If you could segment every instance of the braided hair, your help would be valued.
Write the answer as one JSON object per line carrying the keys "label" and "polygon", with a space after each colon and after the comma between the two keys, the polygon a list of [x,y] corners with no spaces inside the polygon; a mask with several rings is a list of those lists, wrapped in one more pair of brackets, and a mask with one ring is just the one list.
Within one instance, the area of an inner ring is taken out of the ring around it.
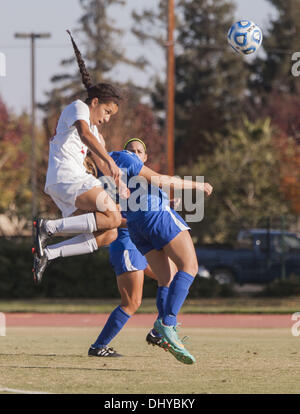
{"label": "braided hair", "polygon": [[113,102],[118,106],[122,98],[121,93],[117,88],[112,85],[108,83],[100,83],[93,85],[90,75],[87,70],[83,59],[81,53],[78,48],[69,30],[66,31],[70,36],[82,79],[82,82],[85,87],[87,91],[88,96],[85,102],[88,104],[92,101],[93,98],[98,98],[100,103],[106,103]]}

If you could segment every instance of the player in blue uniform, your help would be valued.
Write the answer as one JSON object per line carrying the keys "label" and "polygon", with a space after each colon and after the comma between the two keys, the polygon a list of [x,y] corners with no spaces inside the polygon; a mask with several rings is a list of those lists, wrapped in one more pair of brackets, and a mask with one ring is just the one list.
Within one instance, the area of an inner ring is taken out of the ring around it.
{"label": "player in blue uniform", "polygon": [[[177,334],[177,316],[185,300],[198,269],[197,259],[194,247],[189,231],[190,229],[185,222],[169,205],[169,200],[166,194],[159,188],[165,185],[171,186],[175,189],[194,189],[203,191],[209,196],[213,188],[207,183],[200,183],[160,174],[145,166],[141,160],[134,154],[127,151],[117,151],[109,153],[119,168],[126,170],[127,184],[131,194],[128,200],[120,199],[121,210],[124,210],[124,203],[126,203],[125,209],[130,238],[137,247],[142,255],[145,255],[153,271],[156,275],[160,287],[169,286],[167,294],[161,306],[160,316],[154,324],[155,330],[160,333],[169,345],[169,351],[181,362],[188,364],[194,363],[195,359],[184,346]],[[114,335],[120,331],[130,316],[119,307],[110,315],[116,329]],[[96,355],[101,355],[107,348],[102,347],[98,339],[91,347]],[[100,171],[106,172],[104,167],[98,159],[97,166]],[[176,267],[176,275],[170,263],[174,263]]]}
{"label": "player in blue uniform", "polygon": [[[94,356],[109,356],[111,357],[120,355],[113,348],[109,348],[108,345],[124,326],[130,317],[136,312],[140,305],[142,300],[144,274],[152,278],[157,280],[156,276],[152,271],[145,257],[140,252],[130,238],[129,231],[126,224],[126,211],[121,211],[124,226],[118,227],[118,237],[109,247],[110,262],[114,270],[117,277],[117,283],[121,298],[121,305],[116,308],[109,317],[99,336],[96,341],[89,350],[89,355]],[[147,152],[145,143],[136,137],[125,142],[124,149],[136,154],[144,164],[147,160]],[[150,344],[166,348],[168,345],[161,335],[153,329],[146,335],[146,341]],[[157,305],[159,312],[158,317],[161,316],[162,305],[167,295],[168,286],[158,286],[157,299]],[[99,171],[95,172],[97,176],[102,175]],[[173,266],[175,274],[175,265],[171,264]]]}
{"label": "player in blue uniform", "polygon": [[[162,316],[154,322],[154,327],[170,345],[169,350],[179,361],[188,364],[194,363],[195,359],[184,346],[177,334],[177,316],[185,300],[198,269],[197,259],[194,247],[189,231],[190,229],[183,219],[169,205],[169,200],[165,192],[160,189],[163,185],[172,185],[174,189],[195,189],[203,191],[209,196],[213,188],[207,183],[202,183],[183,180],[179,178],[159,174],[147,167],[143,163],[136,155],[126,151],[117,151],[110,154],[120,169],[126,170],[127,185],[131,192],[129,200],[121,200],[121,209],[124,210],[124,202],[126,202],[126,216],[130,237],[142,255],[145,255],[152,269],[156,275],[160,286],[169,286],[166,298],[162,307]],[[127,322],[128,316],[120,313],[119,318],[113,317],[121,327]],[[177,271],[175,275],[169,261],[175,263]],[[97,340],[92,347],[96,349],[101,343]],[[137,182],[136,177],[145,180]]]}

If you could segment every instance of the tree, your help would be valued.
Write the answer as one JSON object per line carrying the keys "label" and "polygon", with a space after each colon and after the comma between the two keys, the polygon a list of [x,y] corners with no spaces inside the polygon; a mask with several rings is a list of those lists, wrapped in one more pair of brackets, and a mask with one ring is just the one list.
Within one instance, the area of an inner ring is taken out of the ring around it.
{"label": "tree", "polygon": [[[140,68],[144,67],[142,61],[132,61],[126,57],[124,51],[121,47],[121,39],[123,31],[117,28],[114,21],[109,15],[110,8],[114,6],[122,7],[126,4],[124,0],[79,0],[83,13],[78,22],[79,26],[74,31],[76,34],[76,42],[81,50],[87,68],[94,84],[104,81],[109,81],[109,77],[112,70],[117,64],[123,63]],[[76,68],[73,73],[67,72],[55,75],[52,78],[53,88],[47,94],[48,100],[39,106],[45,113],[44,125],[49,136],[54,133],[56,124],[60,113],[65,105],[75,99],[85,97],[85,91],[82,84],[81,77],[73,51],[72,47],[70,42],[70,51],[71,57],[62,61],[61,64],[63,68],[72,66]]]}
{"label": "tree", "polygon": [[296,144],[294,138],[279,137],[278,142],[278,146],[280,153],[280,168],[282,179],[281,184],[281,188],[284,194],[286,199],[291,203],[292,212],[300,218],[300,146]]}
{"label": "tree", "polygon": [[258,94],[269,94],[270,92],[298,94],[300,90],[300,85],[299,78],[294,77],[291,72],[293,62],[292,61],[292,54],[300,50],[300,4],[298,0],[268,0],[272,5],[276,7],[278,14],[270,23],[269,30],[264,35],[263,45],[266,55],[265,57],[256,59],[253,64],[253,71],[255,75],[255,80],[254,85],[258,90]]}
{"label": "tree", "polygon": [[291,201],[294,213],[299,215],[300,211],[299,200],[299,179],[300,163],[299,159],[300,125],[298,110],[300,102],[299,94],[300,90],[300,78],[293,76],[292,67],[294,63],[292,59],[293,53],[300,51],[300,37],[299,33],[300,27],[300,4],[298,0],[268,0],[277,10],[277,15],[270,23],[269,29],[264,35],[263,46],[265,50],[265,57],[255,59],[252,66],[253,75],[251,79],[250,86],[252,97],[252,103],[255,102],[256,111],[255,116],[259,113],[263,116],[270,117],[274,128],[274,139],[280,149],[280,167],[283,178],[281,187],[286,197]]}
{"label": "tree", "polygon": [[[32,195],[30,181],[31,172],[30,168],[31,138],[31,124],[30,117],[25,113],[19,116],[17,116],[7,109],[4,102],[0,99],[0,191],[1,195],[0,202],[0,215],[4,215],[7,222],[15,222],[18,226],[16,230],[21,233],[29,218],[31,219],[31,205]],[[38,149],[43,137],[42,132],[37,128],[37,144]],[[25,218],[25,221],[18,221]]]}
{"label": "tree", "polygon": [[[176,144],[176,162],[177,166],[187,163],[191,163],[202,153],[211,151],[213,144],[206,138],[211,131],[220,132],[226,135],[231,124],[241,122],[244,100],[247,89],[247,79],[249,72],[244,60],[231,49],[227,43],[226,35],[233,21],[234,5],[232,1],[224,0],[217,0],[213,2],[209,0],[178,0],[176,4],[177,21],[176,26],[176,46],[175,50],[176,82],[175,104],[176,118],[175,126]],[[161,45],[162,41],[161,28],[166,18],[164,6],[165,2],[160,1],[157,11],[146,10],[142,15],[133,15],[140,25],[134,31],[142,41],[154,40]],[[165,78],[156,82],[156,93],[153,100],[158,111],[164,107]],[[149,23],[153,24],[153,32],[158,26],[159,30],[159,36],[155,37],[152,32],[148,32]],[[149,22],[143,32],[144,21]]]}
{"label": "tree", "polygon": [[181,175],[204,176],[205,180],[213,185],[214,191],[210,198],[206,200],[205,209],[205,216],[202,222],[193,225],[193,232],[201,242],[217,242],[234,241],[239,230],[243,228],[253,228],[259,226],[266,226],[267,219],[285,214],[291,213],[290,203],[285,199],[283,191],[278,184],[283,181],[280,166],[280,155],[272,139],[272,130],[270,119],[260,120],[253,123],[245,118],[241,128],[231,129],[230,137],[225,140],[222,136],[214,134],[211,138],[216,145],[214,153],[210,155],[201,155],[191,169],[186,167],[179,171]]}
{"label": "tree", "polygon": [[120,107],[117,116],[111,118],[110,123],[104,125],[101,130],[104,138],[109,137],[106,141],[108,150],[122,150],[126,141],[130,138],[137,137],[143,140],[147,146],[148,158],[147,165],[155,170],[164,172],[166,168],[165,145],[157,119],[149,105],[141,102],[141,93],[134,85],[130,85],[128,89],[126,101]]}

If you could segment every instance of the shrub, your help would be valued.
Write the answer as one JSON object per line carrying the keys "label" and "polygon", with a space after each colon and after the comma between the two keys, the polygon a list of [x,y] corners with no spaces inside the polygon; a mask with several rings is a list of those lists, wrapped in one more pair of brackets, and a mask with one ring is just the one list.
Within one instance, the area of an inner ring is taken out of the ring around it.
{"label": "shrub", "polygon": [[258,293],[257,296],[272,297],[284,297],[300,295],[300,277],[293,274],[289,277],[284,279],[278,278],[267,284],[263,291]]}
{"label": "shrub", "polygon": [[[33,283],[32,268],[31,240],[27,238],[9,239],[0,238],[0,299],[8,298],[13,299],[21,298],[25,299],[38,298],[119,298],[115,274],[109,262],[108,248],[102,248],[92,254],[57,259],[51,262],[45,273],[42,283],[37,286]],[[196,277],[190,289],[189,298],[204,297],[230,297],[235,295],[232,285],[221,285],[213,279],[207,279]],[[145,276],[143,297],[156,298],[157,282]],[[62,240],[56,237],[52,243]]]}

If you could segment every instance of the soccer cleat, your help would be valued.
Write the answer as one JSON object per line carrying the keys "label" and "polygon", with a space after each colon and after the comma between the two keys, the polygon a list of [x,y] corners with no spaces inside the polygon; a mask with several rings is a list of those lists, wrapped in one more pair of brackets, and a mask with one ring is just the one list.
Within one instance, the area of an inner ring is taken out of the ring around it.
{"label": "soccer cleat", "polygon": [[39,258],[37,254],[35,252],[34,256],[34,260],[32,272],[33,272],[34,283],[36,284],[40,284],[42,280],[43,275],[48,265],[49,261],[46,255],[42,256],[44,257]]}
{"label": "soccer cleat", "polygon": [[177,335],[176,326],[169,326],[163,325],[161,320],[158,319],[154,324],[154,329],[161,334],[164,338],[170,345],[168,349],[171,354],[179,361],[185,364],[192,364],[196,362],[195,358],[189,352],[184,346],[182,342]]}
{"label": "soccer cleat", "polygon": [[114,349],[107,346],[99,348],[97,348],[89,347],[88,356],[105,357],[120,357],[124,356],[120,354],[115,351]]}
{"label": "soccer cleat", "polygon": [[171,354],[179,361],[185,364],[189,364],[190,365],[196,362],[196,361],[193,355],[185,348],[184,348],[180,350],[176,349],[171,346],[168,349]]}
{"label": "soccer cleat", "polygon": [[41,218],[36,220],[33,223],[35,230],[35,252],[38,256],[40,258],[44,256],[44,248],[46,247],[48,240],[52,235],[52,233],[47,231],[45,227],[46,220]]}
{"label": "soccer cleat", "polygon": [[146,340],[149,345],[158,346],[162,348],[166,351],[168,351],[170,346],[168,342],[161,336],[157,336],[154,334],[152,329],[147,335],[146,338]]}

